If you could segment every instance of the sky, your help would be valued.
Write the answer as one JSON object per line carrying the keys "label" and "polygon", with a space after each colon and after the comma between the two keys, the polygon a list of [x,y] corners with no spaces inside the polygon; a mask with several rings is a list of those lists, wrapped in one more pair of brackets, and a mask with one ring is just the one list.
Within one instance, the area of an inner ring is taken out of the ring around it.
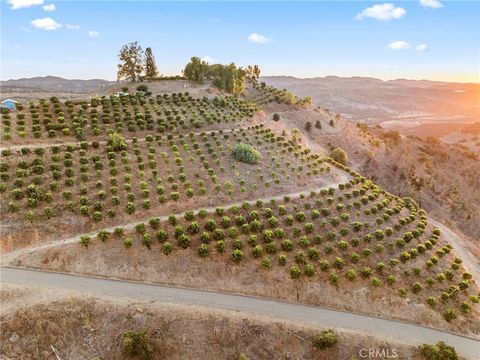
{"label": "sky", "polygon": [[207,1],[188,2],[140,1],[87,1],[1,0],[1,79],[52,75],[80,79],[100,78],[115,80],[119,50],[123,44],[138,40],[142,46],[152,48],[160,73],[167,75],[178,75],[192,56],[198,56],[212,63],[235,63],[241,66],[258,63],[264,75],[289,75],[303,78],[332,75],[343,76],[367,76],[387,80],[400,78],[463,82],[480,82],[480,1],[413,0],[409,1],[351,1],[283,2]]}

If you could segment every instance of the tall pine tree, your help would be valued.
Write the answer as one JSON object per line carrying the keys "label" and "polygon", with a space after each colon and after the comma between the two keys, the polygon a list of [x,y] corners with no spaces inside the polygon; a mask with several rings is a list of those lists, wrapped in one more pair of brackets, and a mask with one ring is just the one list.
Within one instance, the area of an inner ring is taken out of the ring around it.
{"label": "tall pine tree", "polygon": [[151,48],[147,47],[145,51],[145,75],[146,79],[154,79],[158,77],[159,73],[156,65],[154,56]]}

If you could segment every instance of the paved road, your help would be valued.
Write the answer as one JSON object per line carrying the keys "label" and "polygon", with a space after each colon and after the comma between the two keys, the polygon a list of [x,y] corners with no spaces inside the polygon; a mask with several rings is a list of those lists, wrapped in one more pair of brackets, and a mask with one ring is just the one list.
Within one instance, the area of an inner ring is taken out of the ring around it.
{"label": "paved road", "polygon": [[145,300],[151,300],[200,306],[258,314],[298,321],[312,325],[355,330],[379,336],[384,336],[402,342],[407,342],[411,344],[432,343],[443,341],[454,346],[460,354],[473,359],[480,359],[480,341],[459,335],[409,323],[311,306],[284,302],[275,300],[209,291],[172,287],[67,274],[15,268],[1,267],[0,282],[22,285],[32,285],[53,288],[59,288],[94,294]]}

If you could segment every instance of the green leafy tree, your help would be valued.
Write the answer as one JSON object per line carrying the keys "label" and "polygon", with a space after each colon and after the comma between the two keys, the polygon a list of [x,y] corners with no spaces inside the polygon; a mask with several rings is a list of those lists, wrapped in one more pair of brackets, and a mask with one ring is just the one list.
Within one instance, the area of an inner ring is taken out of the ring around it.
{"label": "green leafy tree", "polygon": [[143,50],[137,40],[136,42],[129,43],[123,46],[120,51],[118,56],[121,64],[118,64],[117,77],[117,81],[124,79],[135,82],[139,80],[143,73],[144,69],[144,54]]}
{"label": "green leafy tree", "polygon": [[183,74],[186,79],[196,81],[202,83],[206,80],[209,67],[207,62],[202,60],[197,57],[192,57],[189,63],[184,67]]}

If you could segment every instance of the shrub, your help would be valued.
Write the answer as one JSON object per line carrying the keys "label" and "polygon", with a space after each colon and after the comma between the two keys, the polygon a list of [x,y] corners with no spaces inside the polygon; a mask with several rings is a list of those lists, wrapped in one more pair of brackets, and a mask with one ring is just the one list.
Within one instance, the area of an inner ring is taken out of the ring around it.
{"label": "shrub", "polygon": [[316,335],[313,339],[313,345],[318,348],[323,349],[325,348],[334,346],[337,342],[337,337],[333,330],[331,329],[327,329],[329,330],[324,330],[319,333],[321,334]]}
{"label": "shrub", "polygon": [[346,165],[348,160],[346,152],[341,148],[339,147],[337,147],[332,150],[331,151],[329,155],[332,159],[341,164]]}
{"label": "shrub", "polygon": [[292,266],[290,269],[290,277],[293,279],[298,279],[300,277],[301,273],[300,269],[296,266]]}
{"label": "shrub", "polygon": [[88,248],[88,244],[89,245],[91,240],[90,236],[84,235],[80,237],[80,243],[87,248]]}
{"label": "shrub", "polygon": [[242,251],[238,249],[234,249],[232,252],[231,257],[234,262],[238,263],[242,260],[244,255]]}
{"label": "shrub", "polygon": [[153,351],[147,333],[144,331],[128,331],[123,334],[123,350],[124,354],[130,357],[134,356],[144,360],[148,360],[152,359],[153,355]]}
{"label": "shrub", "polygon": [[263,250],[261,246],[260,245],[256,245],[253,249],[252,251],[252,255],[253,257],[258,258],[262,256],[263,254]]}
{"label": "shrub", "polygon": [[459,358],[454,348],[446,344],[442,341],[441,341],[433,345],[427,344],[422,344],[420,347],[421,353],[426,360],[458,360]]}
{"label": "shrub", "polygon": [[351,281],[355,280],[357,278],[357,274],[355,270],[353,269],[349,269],[346,274],[347,279]]}
{"label": "shrub", "polygon": [[128,237],[124,239],[123,243],[125,247],[126,248],[130,248],[133,244],[133,239],[129,237]]}
{"label": "shrub", "polygon": [[304,267],[304,271],[305,275],[309,276],[310,277],[314,276],[316,272],[315,266],[310,264],[306,264]]}
{"label": "shrub", "polygon": [[277,122],[280,120],[280,115],[278,113],[274,113],[273,116],[273,120]]}
{"label": "shrub", "polygon": [[197,251],[199,256],[202,257],[206,257],[208,256],[210,252],[209,247],[207,244],[201,244]]}
{"label": "shrub", "polygon": [[185,249],[189,247],[191,242],[190,243],[190,238],[184,234],[183,234],[178,237],[178,245],[183,248]]}
{"label": "shrub", "polygon": [[108,135],[108,144],[116,151],[126,150],[127,148],[127,144],[124,137],[121,135],[117,133],[113,133]]}
{"label": "shrub", "polygon": [[261,155],[257,149],[250,145],[242,143],[238,143],[233,147],[232,152],[233,157],[238,161],[250,164],[256,164],[261,159]]}
{"label": "shrub", "polygon": [[270,268],[272,264],[271,263],[271,259],[267,257],[266,257],[262,259],[261,266],[266,269]]}
{"label": "shrub", "polygon": [[162,249],[163,247],[163,252],[165,255],[169,255],[173,250],[173,247],[171,243],[167,241],[166,240],[163,244]]}
{"label": "shrub", "polygon": [[457,314],[455,310],[451,308],[447,308],[449,309],[444,310],[443,315],[444,319],[449,322],[456,318],[457,316]]}

